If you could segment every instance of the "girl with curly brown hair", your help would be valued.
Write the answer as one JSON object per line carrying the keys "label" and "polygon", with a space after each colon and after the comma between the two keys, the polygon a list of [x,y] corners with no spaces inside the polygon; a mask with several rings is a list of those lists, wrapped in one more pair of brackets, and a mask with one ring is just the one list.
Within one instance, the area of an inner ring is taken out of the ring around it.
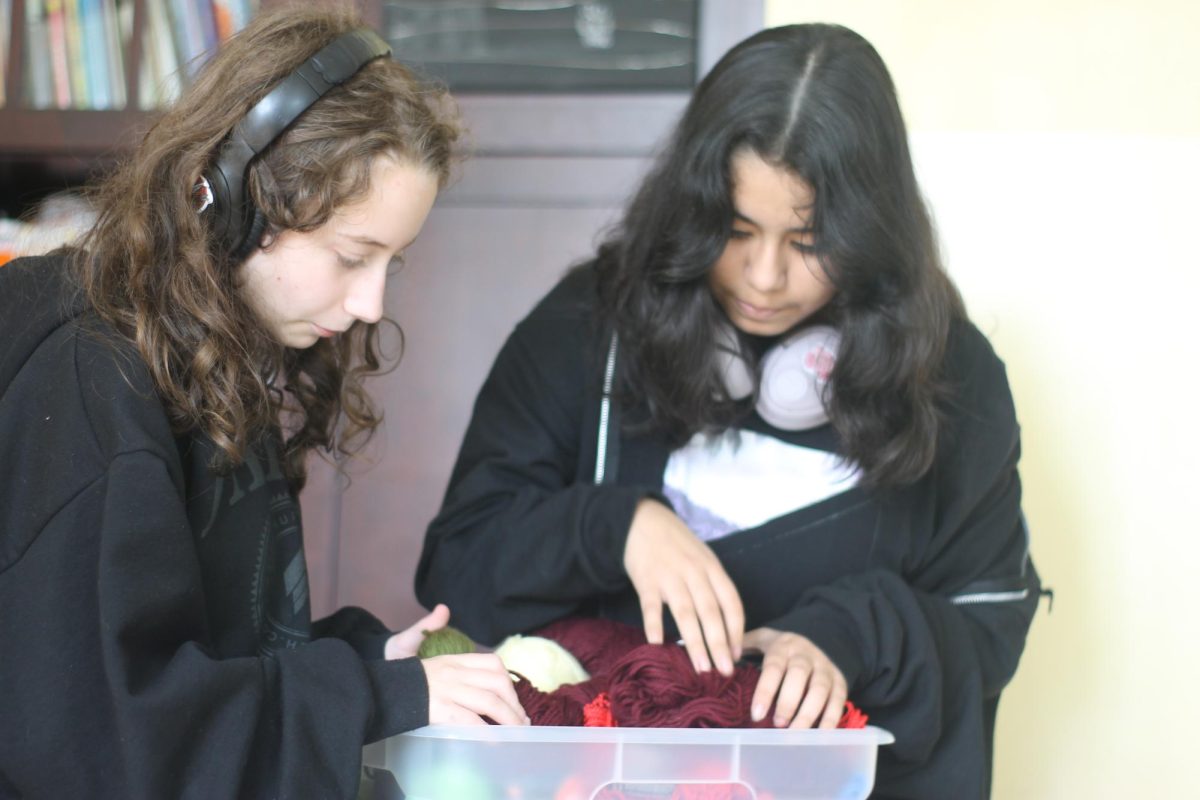
{"label": "girl with curly brown hair", "polygon": [[290,11],[262,16],[224,46],[175,106],[150,130],[133,156],[97,189],[98,222],[74,248],[12,263],[0,271],[0,647],[0,795],[124,797],[353,797],[363,744],[429,723],[528,722],[498,658],[481,654],[415,659],[421,631],[447,624],[445,606],[400,634],[361,609],[347,608],[314,623],[310,616],[298,503],[310,450],[348,454],[362,445],[380,422],[361,381],[384,366],[377,341],[387,272],[417,235],[450,168],[458,128],[448,99],[388,56],[387,46],[349,13]]}

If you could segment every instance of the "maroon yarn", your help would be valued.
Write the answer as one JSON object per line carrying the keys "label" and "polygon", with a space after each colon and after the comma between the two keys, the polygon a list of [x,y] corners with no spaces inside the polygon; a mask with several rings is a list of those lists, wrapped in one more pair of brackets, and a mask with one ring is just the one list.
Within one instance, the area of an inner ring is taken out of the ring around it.
{"label": "maroon yarn", "polygon": [[714,670],[696,674],[687,652],[679,645],[641,645],[622,657],[610,674],[608,692],[613,717],[619,727],[712,728],[748,727],[753,725],[750,715],[750,706],[759,671],[751,666],[737,667],[733,676],[725,676]]}
{"label": "maroon yarn", "polygon": [[[577,658],[592,677],[582,683],[562,686],[550,693],[541,692],[523,677],[516,683],[517,696],[533,724],[553,726],[584,726],[584,708],[602,692],[607,693],[612,717],[617,727],[716,728],[772,728],[773,705],[759,722],[752,721],[749,710],[761,671],[752,664],[739,664],[731,677],[712,670],[697,674],[683,646],[647,644],[642,630],[621,623],[593,618],[566,618],[532,633],[558,643]],[[848,702],[838,728],[864,728],[868,717]]]}
{"label": "maroon yarn", "polygon": [[608,692],[613,719],[618,727],[770,727],[769,716],[757,724],[750,719],[749,707],[760,671],[752,665],[739,665],[731,678],[714,671],[696,674],[684,648],[677,645],[649,645],[640,629],[608,620],[585,618],[567,618],[537,631],[532,634],[557,642],[576,657],[592,677],[583,683],[563,686],[550,693],[541,692],[523,678],[516,685],[518,697],[534,725],[583,725],[583,708],[602,692]]}
{"label": "maroon yarn", "polygon": [[636,647],[647,644],[643,631],[639,628],[605,619],[576,617],[569,617],[550,624],[533,634],[554,641],[577,658],[591,676],[607,673],[623,656]]}
{"label": "maroon yarn", "polygon": [[514,686],[519,701],[533,724],[551,726],[582,726],[584,722],[583,711],[583,704],[576,699],[557,692],[551,693],[542,692],[536,688],[525,678],[517,673],[513,673],[519,677]]}

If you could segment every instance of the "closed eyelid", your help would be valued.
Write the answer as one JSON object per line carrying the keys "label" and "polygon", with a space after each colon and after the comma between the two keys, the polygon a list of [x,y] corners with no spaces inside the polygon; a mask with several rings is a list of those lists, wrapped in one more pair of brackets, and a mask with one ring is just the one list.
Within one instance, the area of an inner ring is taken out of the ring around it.
{"label": "closed eyelid", "polygon": [[335,254],[339,263],[346,268],[357,268],[363,266],[366,262],[365,258],[354,256],[348,256],[340,252],[335,251]]}

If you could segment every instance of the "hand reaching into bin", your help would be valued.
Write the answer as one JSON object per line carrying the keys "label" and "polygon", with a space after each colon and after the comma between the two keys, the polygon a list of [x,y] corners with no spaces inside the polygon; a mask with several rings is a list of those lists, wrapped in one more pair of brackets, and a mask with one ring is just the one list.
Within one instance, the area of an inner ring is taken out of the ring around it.
{"label": "hand reaching into bin", "polygon": [[[422,660],[429,689],[429,724],[486,724],[484,716],[499,724],[526,725],[530,723],[517,698],[510,676],[497,656],[478,652],[438,656]],[[385,645],[385,656],[389,659],[414,657],[429,633],[447,628],[451,613],[446,605],[438,604],[433,611],[403,631],[392,636]]]}
{"label": "hand reaching into bin", "polygon": [[448,624],[450,617],[450,612],[446,604],[438,604],[430,613],[403,631],[390,637],[385,646],[385,657],[389,660],[408,658],[418,655],[419,648],[429,633],[445,628]]}
{"label": "hand reaching into bin", "polygon": [[759,627],[746,633],[745,648],[763,652],[761,672],[752,700],[751,715],[755,721],[762,720],[774,703],[774,726],[779,727],[836,729],[844,712],[848,691],[846,680],[836,665],[814,644],[802,635]]}
{"label": "hand reaching into bin", "polygon": [[470,654],[444,655],[422,660],[429,687],[429,724],[480,725],[486,724],[484,717],[503,725],[528,725],[530,721],[517,698],[512,680],[499,657],[493,654],[469,653]]}
{"label": "hand reaching into bin", "polygon": [[705,672],[715,664],[720,673],[727,676],[733,673],[735,661],[741,656],[744,616],[742,602],[738,591],[711,549],[692,532],[674,512],[659,502],[647,499],[640,502],[632,520],[624,551],[624,566],[639,597],[647,641],[654,644],[663,643],[663,604],[670,608],[689,656],[697,672]]}

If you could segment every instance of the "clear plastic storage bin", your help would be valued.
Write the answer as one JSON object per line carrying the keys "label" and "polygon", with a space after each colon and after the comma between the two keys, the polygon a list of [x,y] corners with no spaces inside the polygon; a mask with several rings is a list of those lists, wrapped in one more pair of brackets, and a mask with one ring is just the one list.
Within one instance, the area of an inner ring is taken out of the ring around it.
{"label": "clear plastic storage bin", "polygon": [[736,800],[855,800],[867,797],[874,783],[877,747],[895,741],[891,733],[875,727],[841,730],[703,729],[432,726],[388,739],[384,765],[394,776],[407,800]]}

